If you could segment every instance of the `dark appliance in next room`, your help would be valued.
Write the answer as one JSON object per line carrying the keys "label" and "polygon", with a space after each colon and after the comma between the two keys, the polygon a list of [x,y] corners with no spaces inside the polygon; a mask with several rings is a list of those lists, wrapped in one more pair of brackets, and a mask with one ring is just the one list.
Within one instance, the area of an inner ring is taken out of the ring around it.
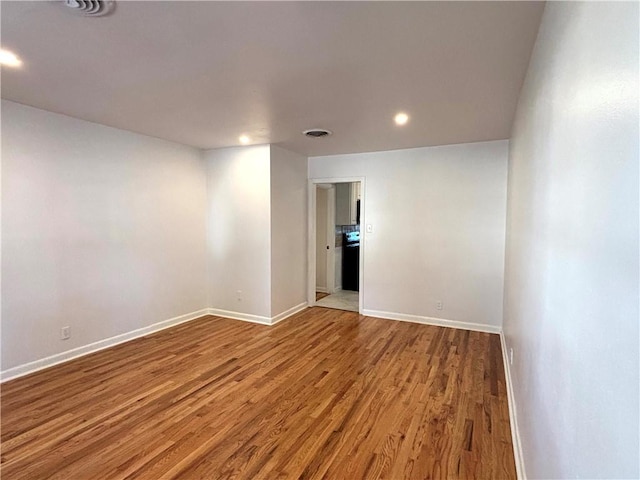
{"label": "dark appliance in next room", "polygon": [[360,232],[358,231],[352,232],[344,233],[343,244],[342,277],[342,289],[346,290],[359,291],[359,260],[360,238]]}

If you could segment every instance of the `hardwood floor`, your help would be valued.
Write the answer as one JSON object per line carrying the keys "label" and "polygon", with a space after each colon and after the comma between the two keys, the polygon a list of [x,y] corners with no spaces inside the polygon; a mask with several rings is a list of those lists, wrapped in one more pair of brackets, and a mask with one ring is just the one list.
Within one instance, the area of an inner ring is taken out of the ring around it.
{"label": "hardwood floor", "polygon": [[208,478],[266,479],[287,478],[367,479],[384,478],[510,479],[516,477],[499,336],[488,334],[364,317],[352,312],[310,308],[272,327],[213,317],[203,318],[3,384],[1,395],[2,444],[1,473],[3,480],[17,479]]}
{"label": "hardwood floor", "polygon": [[316,301],[317,301],[328,296],[330,294],[321,292],[316,292]]}

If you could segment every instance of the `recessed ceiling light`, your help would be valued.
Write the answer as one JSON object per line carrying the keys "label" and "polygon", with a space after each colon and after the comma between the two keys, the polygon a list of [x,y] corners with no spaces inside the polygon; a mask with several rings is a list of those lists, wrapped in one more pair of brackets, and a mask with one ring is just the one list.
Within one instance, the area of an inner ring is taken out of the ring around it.
{"label": "recessed ceiling light", "polygon": [[240,143],[245,144],[245,145],[249,143],[250,142],[250,138],[246,135],[241,135],[239,138]]}
{"label": "recessed ceiling light", "polygon": [[7,50],[1,49],[0,52],[0,64],[13,67],[18,67],[23,63],[14,53]]}
{"label": "recessed ceiling light", "polygon": [[409,118],[409,116],[405,113],[402,113],[402,112],[395,115],[394,120],[397,125],[404,125],[408,122]]}

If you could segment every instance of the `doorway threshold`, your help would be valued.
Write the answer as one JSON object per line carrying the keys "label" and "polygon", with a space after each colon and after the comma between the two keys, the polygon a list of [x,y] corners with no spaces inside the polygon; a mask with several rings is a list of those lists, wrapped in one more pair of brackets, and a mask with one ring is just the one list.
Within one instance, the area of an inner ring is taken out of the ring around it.
{"label": "doorway threshold", "polygon": [[359,310],[359,291],[344,290],[340,290],[335,293],[327,296],[317,301],[315,306],[343,310],[358,312]]}

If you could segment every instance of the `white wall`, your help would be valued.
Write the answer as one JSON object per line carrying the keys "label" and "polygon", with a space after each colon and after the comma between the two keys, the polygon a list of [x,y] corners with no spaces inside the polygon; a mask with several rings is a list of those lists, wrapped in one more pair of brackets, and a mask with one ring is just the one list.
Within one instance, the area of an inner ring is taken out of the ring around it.
{"label": "white wall", "polygon": [[639,144],[638,113],[638,3],[591,3],[549,2],[546,8],[519,103],[512,135],[509,168],[508,227],[504,330],[508,347],[514,349],[512,375],[526,470],[529,478],[639,478],[639,404],[638,217]]}
{"label": "white wall", "polygon": [[307,249],[307,214],[306,209],[307,167],[305,158],[275,146],[262,145],[212,150],[206,152],[208,196],[209,306],[237,317],[268,323],[276,316],[306,301]]}
{"label": "white wall", "polygon": [[209,306],[218,309],[269,318],[271,313],[271,223],[270,174],[270,149],[268,145],[219,149],[205,152],[207,167],[208,197],[208,230]]}
{"label": "white wall", "polygon": [[[268,319],[306,301],[306,159],[276,147],[262,146],[220,150],[203,153],[196,149],[4,101],[2,105],[2,258],[2,377],[20,374],[136,335],[135,331],[157,328],[157,323],[181,319],[210,307],[249,314]],[[71,339],[60,341],[60,328],[71,326]]]}
{"label": "white wall", "polygon": [[[206,307],[205,228],[206,187],[202,155],[196,149],[83,121],[2,100],[2,367],[3,371],[140,328]],[[59,338],[62,326],[71,326],[71,339],[63,341]]]}
{"label": "white wall", "polygon": [[270,150],[271,161],[271,316],[273,317],[306,302],[307,288],[307,158],[273,145]]}
{"label": "white wall", "polygon": [[[508,141],[493,142],[309,158],[309,178],[366,177],[365,192],[365,223],[373,225],[373,234],[364,234],[364,310],[429,317],[490,326],[498,330],[502,320],[507,158]],[[436,310],[436,301],[443,301],[443,310]]]}

